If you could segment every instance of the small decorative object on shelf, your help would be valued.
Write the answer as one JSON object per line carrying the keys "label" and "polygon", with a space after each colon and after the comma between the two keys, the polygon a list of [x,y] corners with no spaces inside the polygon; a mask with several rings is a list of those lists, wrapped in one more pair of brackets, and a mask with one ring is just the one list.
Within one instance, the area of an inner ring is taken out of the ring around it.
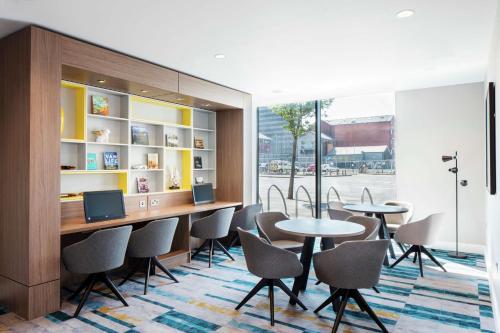
{"label": "small decorative object on shelf", "polygon": [[156,153],[148,153],[147,156],[148,163],[147,166],[148,169],[159,169],[158,156],[158,154]]}
{"label": "small decorative object on shelf", "polygon": [[105,116],[109,116],[109,101],[108,97],[102,96],[93,95],[91,96],[92,108],[92,114],[100,115]]}
{"label": "small decorative object on shelf", "polygon": [[97,157],[96,153],[87,153],[87,170],[97,170]]}
{"label": "small decorative object on shelf", "polygon": [[109,136],[111,132],[109,129],[105,128],[106,129],[92,131],[92,133],[96,136],[95,141],[101,143],[108,143],[109,141]]}
{"label": "small decorative object on shelf", "polygon": [[143,145],[149,145],[149,135],[146,129],[146,128],[138,126],[133,126],[131,127],[132,135],[132,144]]}
{"label": "small decorative object on shelf", "polygon": [[194,159],[194,168],[197,169],[201,169],[203,168],[202,163],[202,157],[200,156],[195,156]]}
{"label": "small decorative object on shelf", "polygon": [[194,147],[197,149],[205,149],[204,145],[204,141],[203,138],[197,137],[195,137],[194,140]]}
{"label": "small decorative object on shelf", "polygon": [[106,170],[117,170],[119,167],[119,163],[118,156],[117,152],[105,152],[103,153],[104,159],[104,166]]}
{"label": "small decorative object on shelf", "polygon": [[178,136],[174,134],[166,134],[165,136],[166,142],[166,146],[169,147],[177,147],[179,146],[178,141]]}
{"label": "small decorative object on shelf", "polygon": [[136,165],[132,165],[131,168],[131,169],[140,170],[147,170],[147,165],[137,164]]}
{"label": "small decorative object on shelf", "polygon": [[146,193],[150,192],[149,184],[148,179],[147,177],[137,177],[137,188],[139,193]]}
{"label": "small decorative object on shelf", "polygon": [[180,178],[178,170],[176,168],[172,167],[170,170],[170,184],[169,189],[171,190],[175,190],[180,189]]}
{"label": "small decorative object on shelf", "polygon": [[61,193],[60,196],[61,199],[65,199],[78,197],[79,196],[83,196],[83,193]]}
{"label": "small decorative object on shelf", "polygon": [[61,170],[75,170],[76,168],[75,166],[71,165],[61,165]]}
{"label": "small decorative object on shelf", "polygon": [[195,177],[195,184],[203,184],[204,182],[204,178],[202,177]]}

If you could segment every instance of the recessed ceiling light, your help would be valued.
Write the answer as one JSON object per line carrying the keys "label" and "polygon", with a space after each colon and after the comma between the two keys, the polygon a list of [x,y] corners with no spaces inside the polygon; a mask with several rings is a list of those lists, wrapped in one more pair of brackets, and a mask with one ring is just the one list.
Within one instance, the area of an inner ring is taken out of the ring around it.
{"label": "recessed ceiling light", "polygon": [[106,80],[102,79],[97,80],[97,82],[101,84],[102,84],[106,82]]}
{"label": "recessed ceiling light", "polygon": [[283,93],[283,90],[279,89],[274,89],[276,90],[272,90],[272,93],[278,94]]}
{"label": "recessed ceiling light", "polygon": [[400,11],[396,14],[398,18],[405,18],[413,16],[415,13],[416,12],[412,9],[405,9]]}
{"label": "recessed ceiling light", "polygon": [[147,90],[141,90],[142,93],[147,93],[149,91]]}
{"label": "recessed ceiling light", "polygon": [[216,54],[213,56],[217,59],[225,59],[225,55],[223,54]]}

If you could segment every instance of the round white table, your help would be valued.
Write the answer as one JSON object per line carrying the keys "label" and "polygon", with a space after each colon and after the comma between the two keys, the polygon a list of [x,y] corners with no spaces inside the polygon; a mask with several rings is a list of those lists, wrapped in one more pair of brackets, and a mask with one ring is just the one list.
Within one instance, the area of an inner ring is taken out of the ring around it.
{"label": "round white table", "polygon": [[[303,266],[303,274],[295,278],[292,291],[297,296],[300,290],[304,291],[306,290],[313,252],[315,240],[316,237],[326,238],[323,241],[324,249],[332,248],[334,245],[331,238],[361,235],[365,231],[365,227],[355,223],[337,220],[309,218],[297,218],[278,222],[274,225],[281,231],[288,234],[305,237],[300,259]],[[289,303],[294,304],[294,302],[291,298]]]}

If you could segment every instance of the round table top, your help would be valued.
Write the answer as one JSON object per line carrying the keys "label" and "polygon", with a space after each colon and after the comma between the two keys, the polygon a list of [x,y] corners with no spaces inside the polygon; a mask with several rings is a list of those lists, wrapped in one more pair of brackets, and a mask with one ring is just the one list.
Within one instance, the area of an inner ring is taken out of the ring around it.
{"label": "round table top", "polygon": [[344,209],[355,212],[369,213],[380,214],[397,214],[409,212],[407,208],[401,206],[387,205],[367,204],[361,203],[363,204],[347,204],[343,206]]}
{"label": "round table top", "polygon": [[275,226],[282,231],[289,234],[310,237],[327,237],[356,236],[361,234],[365,231],[365,227],[359,224],[344,221],[327,219],[303,218],[298,218],[294,219],[286,220],[275,223]]}

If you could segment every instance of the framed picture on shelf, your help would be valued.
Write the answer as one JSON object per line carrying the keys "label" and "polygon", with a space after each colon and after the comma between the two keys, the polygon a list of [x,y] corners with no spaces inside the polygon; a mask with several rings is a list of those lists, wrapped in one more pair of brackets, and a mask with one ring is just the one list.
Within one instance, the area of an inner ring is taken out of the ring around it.
{"label": "framed picture on shelf", "polygon": [[146,128],[138,126],[132,126],[131,128],[132,140],[132,144],[141,145],[149,145],[149,134]]}
{"label": "framed picture on shelf", "polygon": [[200,156],[195,156],[194,159],[194,168],[197,169],[201,169],[203,168],[202,161],[202,157]]}
{"label": "framed picture on shelf", "polygon": [[148,169],[159,169],[158,157],[158,153],[148,153],[147,156],[148,163],[147,164]]}
{"label": "framed picture on shelf", "polygon": [[149,193],[150,191],[148,179],[147,177],[137,177],[137,189],[139,193]]}
{"label": "framed picture on shelf", "polygon": [[495,102],[495,82],[489,82],[488,87],[485,104],[486,104],[486,113],[485,117],[486,121],[486,185],[488,192],[492,195],[496,194],[496,126],[495,121],[496,117]]}
{"label": "framed picture on shelf", "polygon": [[108,97],[95,95],[92,95],[91,98],[92,109],[92,114],[105,116],[109,116],[109,101]]}
{"label": "framed picture on shelf", "polygon": [[178,136],[174,134],[165,134],[166,146],[169,147],[178,147],[179,145],[178,140]]}
{"label": "framed picture on shelf", "polygon": [[105,152],[103,153],[104,159],[104,168],[107,170],[118,170],[119,168],[119,164],[118,153],[116,152]]}
{"label": "framed picture on shelf", "polygon": [[87,153],[87,170],[97,170],[97,157],[96,153]]}
{"label": "framed picture on shelf", "polygon": [[200,176],[201,177],[195,177],[195,184],[203,184],[204,182],[204,178]]}
{"label": "framed picture on shelf", "polygon": [[194,140],[194,147],[197,149],[205,149],[204,142],[203,138],[197,137],[195,137]]}

